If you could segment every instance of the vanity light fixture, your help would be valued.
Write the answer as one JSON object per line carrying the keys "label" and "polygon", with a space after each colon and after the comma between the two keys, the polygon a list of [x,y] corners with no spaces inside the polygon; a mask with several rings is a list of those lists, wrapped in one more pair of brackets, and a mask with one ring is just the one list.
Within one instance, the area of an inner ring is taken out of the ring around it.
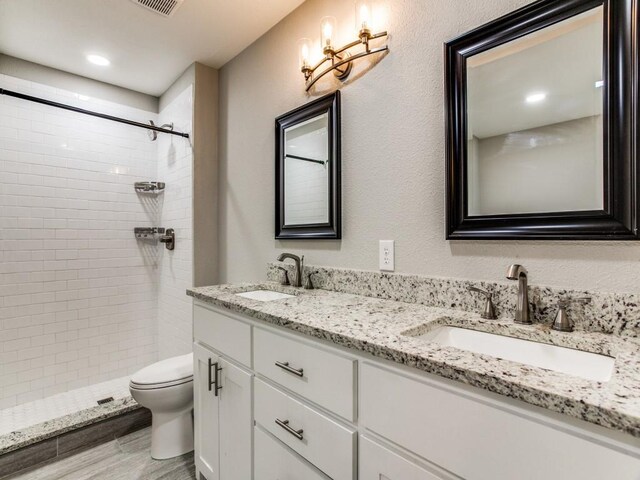
{"label": "vanity light fixture", "polygon": [[109,66],[110,62],[107,58],[100,55],[92,54],[90,54],[86,56],[87,60],[91,63],[100,66]]}
{"label": "vanity light fixture", "polygon": [[544,93],[533,93],[535,94],[531,94],[526,97],[526,102],[529,103],[537,103],[542,101],[546,98],[546,94]]}
{"label": "vanity light fixture", "polygon": [[[312,66],[312,43],[310,39],[304,38],[298,41],[299,61],[300,69],[305,78],[305,90],[308,91],[321,78],[332,71],[339,80],[345,80],[351,72],[354,60],[378,53],[388,51],[386,43],[380,47],[371,48],[370,41],[388,36],[388,31],[383,31],[376,33],[372,33],[373,10],[370,0],[357,0],[355,6],[356,28],[358,39],[340,47],[335,47],[336,21],[335,17],[326,16],[321,19],[321,33],[320,42],[322,53],[322,57],[316,64]],[[362,50],[352,54],[349,50],[360,45],[364,46]],[[328,61],[330,65],[325,66]],[[323,70],[319,71],[324,66]]]}

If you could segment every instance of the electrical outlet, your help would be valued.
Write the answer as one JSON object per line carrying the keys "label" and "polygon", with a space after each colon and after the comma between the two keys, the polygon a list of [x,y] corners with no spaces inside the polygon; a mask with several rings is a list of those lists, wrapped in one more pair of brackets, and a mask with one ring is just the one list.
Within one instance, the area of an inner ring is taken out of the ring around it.
{"label": "electrical outlet", "polygon": [[379,240],[379,269],[383,271],[394,271],[395,267],[394,262],[394,240]]}

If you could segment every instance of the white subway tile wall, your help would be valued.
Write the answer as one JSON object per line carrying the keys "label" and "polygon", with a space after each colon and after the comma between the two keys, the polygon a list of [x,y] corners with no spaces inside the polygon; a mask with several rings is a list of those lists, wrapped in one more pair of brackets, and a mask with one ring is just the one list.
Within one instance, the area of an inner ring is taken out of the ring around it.
{"label": "white subway tile wall", "polygon": [[[190,283],[191,239],[191,160],[188,140],[160,135],[158,142],[150,142],[146,130],[3,96],[0,103],[0,408],[7,408],[72,389],[125,376],[158,359],[158,271],[169,271],[161,291],[173,291],[170,282],[179,277],[181,294]],[[0,75],[1,87],[140,121],[157,120],[158,114],[85,97],[83,95]],[[133,227],[154,225],[158,220],[173,221],[179,236],[173,264],[164,262],[167,250],[135,241]],[[158,177],[158,144],[168,142],[162,158],[165,163],[174,151],[175,166],[166,175],[169,182],[176,180],[176,187],[168,183],[167,198],[154,202],[135,193],[132,183],[143,180],[164,180]],[[180,338],[191,335],[190,319],[179,319],[187,328]],[[173,312],[172,299],[165,300],[160,307]],[[176,206],[168,201],[177,186]],[[176,337],[174,326],[166,332]],[[162,208],[168,209],[163,219]]]}
{"label": "white subway tile wall", "polygon": [[[186,296],[186,289],[192,286],[193,272],[193,258],[192,177],[193,167],[192,150],[189,141],[174,136],[162,135],[158,139],[158,177],[166,183],[162,207],[160,211],[160,222],[163,227],[174,228],[176,237],[176,246],[174,251],[163,250],[159,257],[158,316],[158,346],[160,359],[192,352],[192,299]],[[191,85],[174,99],[159,115],[160,124],[173,122],[176,130],[187,132],[192,131],[193,94]]]}

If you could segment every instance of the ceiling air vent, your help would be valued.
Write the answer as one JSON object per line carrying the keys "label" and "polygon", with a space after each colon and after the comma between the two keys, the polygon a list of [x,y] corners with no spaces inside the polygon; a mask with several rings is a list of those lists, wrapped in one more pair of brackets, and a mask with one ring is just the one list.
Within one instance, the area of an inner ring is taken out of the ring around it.
{"label": "ceiling air vent", "polygon": [[175,12],[183,2],[185,0],[131,0],[135,3],[149,10],[153,11],[166,17],[172,16]]}

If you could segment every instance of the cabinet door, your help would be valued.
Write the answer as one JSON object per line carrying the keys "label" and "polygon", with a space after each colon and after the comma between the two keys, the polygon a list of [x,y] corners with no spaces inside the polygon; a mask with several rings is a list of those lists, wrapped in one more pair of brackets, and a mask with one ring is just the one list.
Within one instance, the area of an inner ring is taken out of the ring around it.
{"label": "cabinet door", "polygon": [[194,423],[195,445],[195,468],[209,480],[220,480],[219,455],[219,396],[215,396],[215,388],[211,386],[211,382],[215,377],[215,369],[220,360],[213,352],[195,343],[193,347],[194,355]]}
{"label": "cabinet door", "polygon": [[359,465],[359,480],[443,480],[450,477],[441,477],[425,470],[421,467],[408,460],[375,442],[361,435],[359,445],[360,454]]}
{"label": "cabinet door", "polygon": [[252,478],[252,433],[253,427],[252,404],[252,374],[251,374],[221,358],[220,363],[221,370],[219,374],[220,381],[219,400],[219,410],[220,480],[243,480]]}

